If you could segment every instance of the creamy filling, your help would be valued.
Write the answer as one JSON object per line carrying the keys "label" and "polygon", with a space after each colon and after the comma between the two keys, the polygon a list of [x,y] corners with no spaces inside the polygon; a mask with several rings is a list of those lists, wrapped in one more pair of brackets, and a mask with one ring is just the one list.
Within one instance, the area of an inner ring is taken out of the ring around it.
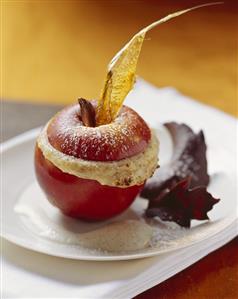
{"label": "creamy filling", "polygon": [[104,185],[125,188],[131,186],[143,184],[145,180],[152,176],[158,164],[158,152],[159,144],[154,131],[151,132],[151,139],[145,151],[132,157],[117,161],[107,162],[85,160],[64,154],[53,147],[48,140],[47,131],[48,123],[39,136],[37,142],[38,146],[41,150],[45,158],[52,163],[63,172],[79,177],[79,178],[95,180]]}

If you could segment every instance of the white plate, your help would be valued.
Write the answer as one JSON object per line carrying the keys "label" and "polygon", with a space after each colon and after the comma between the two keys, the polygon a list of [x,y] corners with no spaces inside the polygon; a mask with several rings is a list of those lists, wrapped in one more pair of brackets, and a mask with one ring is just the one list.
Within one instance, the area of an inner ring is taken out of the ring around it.
{"label": "white plate", "polygon": [[[162,224],[159,224],[163,232],[158,246],[134,252],[118,253],[103,252],[96,250],[89,250],[82,247],[53,242],[40,237],[36,234],[33,226],[25,218],[20,216],[14,212],[14,207],[19,198],[31,194],[35,193],[35,199],[39,208],[47,212],[52,221],[58,224],[63,222],[67,223],[67,230],[72,231],[93,230],[98,225],[94,224],[87,224],[61,215],[59,211],[51,206],[47,201],[37,185],[35,180],[33,164],[33,156],[35,140],[39,132],[39,128],[18,136],[2,145],[3,195],[2,231],[2,236],[9,241],[26,248],[51,255],[68,258],[84,260],[96,260],[100,261],[136,259],[160,254],[195,244],[200,241],[209,238],[225,228],[234,220],[233,215],[236,208],[236,199],[234,195],[235,185],[235,169],[233,161],[233,153],[224,149],[218,151],[211,147],[208,154],[210,174],[212,174],[212,180],[208,190],[216,197],[222,198],[221,202],[215,206],[209,214],[212,221],[203,223],[194,221],[192,229],[188,230],[182,229],[172,226],[166,227]],[[171,141],[169,136],[165,129],[159,129],[161,147],[160,156],[161,161],[164,162],[169,158],[171,151]],[[140,217],[146,203],[143,199],[137,199],[128,211],[116,218],[119,219],[127,219]],[[217,162],[222,160],[222,164]]]}

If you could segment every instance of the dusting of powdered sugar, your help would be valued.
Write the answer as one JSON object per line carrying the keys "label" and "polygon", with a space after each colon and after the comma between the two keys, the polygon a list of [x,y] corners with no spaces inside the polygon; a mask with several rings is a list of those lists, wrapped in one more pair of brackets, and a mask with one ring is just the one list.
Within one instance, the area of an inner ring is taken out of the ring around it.
{"label": "dusting of powdered sugar", "polygon": [[205,222],[201,225],[192,226],[190,229],[181,227],[175,223],[166,221],[162,221],[158,218],[150,219],[143,217],[147,202],[139,197],[133,204],[131,208],[121,215],[112,220],[101,223],[88,223],[82,222],[77,219],[70,218],[63,215],[45,199],[44,195],[37,183],[35,182],[24,190],[18,199],[15,205],[14,210],[21,220],[26,229],[30,231],[35,235],[39,237],[39,242],[48,242],[53,243],[63,250],[72,252],[74,256],[105,256],[107,257],[119,255],[121,256],[125,255],[159,253],[163,253],[190,245],[206,237],[217,229],[209,221]]}
{"label": "dusting of powdered sugar", "polygon": [[68,155],[86,160],[103,161],[112,161],[127,158],[145,150],[150,138],[150,129],[145,125],[143,120],[138,115],[138,114],[128,107],[124,107],[119,115],[112,123],[95,127],[87,127],[83,126],[79,118],[79,108],[77,105],[73,105],[64,109],[53,118],[48,124],[47,134],[48,134],[49,141],[54,148]]}
{"label": "dusting of powdered sugar", "polygon": [[139,185],[143,184],[145,180],[153,174],[158,164],[158,156],[157,156],[159,144],[154,131],[151,131],[151,138],[145,150],[145,151],[131,157],[116,161],[92,161],[71,156],[63,153],[51,145],[47,136],[47,124],[37,139],[37,144],[45,158],[48,160],[63,172],[71,174],[81,178],[95,180],[103,185],[120,187],[121,188],[127,188],[128,186]]}
{"label": "dusting of powdered sugar", "polygon": [[[131,251],[140,250],[148,246],[153,234],[153,230],[151,226],[140,220],[134,219],[128,219],[106,223],[101,227],[95,228],[90,231],[84,232],[79,232],[73,231],[62,225],[62,221],[58,221],[56,215],[49,214],[49,210],[54,211],[54,209],[45,209],[36,201],[32,201],[31,191],[36,187],[33,185],[28,188],[19,199],[14,208],[15,212],[25,219],[31,229],[40,237],[53,242],[68,245],[77,245],[84,248],[93,249],[98,249],[110,252],[125,251]],[[76,220],[74,224],[76,225]]]}
{"label": "dusting of powdered sugar", "polygon": [[173,222],[166,221],[162,221],[159,217],[156,217],[152,219],[147,219],[147,224],[149,224],[153,229],[153,235],[150,242],[150,246],[153,248],[158,248],[162,250],[167,249],[165,248],[177,246],[182,243],[181,242],[182,239],[187,237],[189,232],[189,229],[182,227],[177,224]]}

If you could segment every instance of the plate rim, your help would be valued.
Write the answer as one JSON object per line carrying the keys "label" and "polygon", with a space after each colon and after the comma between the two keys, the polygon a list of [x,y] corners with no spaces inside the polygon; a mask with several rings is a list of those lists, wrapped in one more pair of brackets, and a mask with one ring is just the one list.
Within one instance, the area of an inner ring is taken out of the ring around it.
{"label": "plate rim", "polygon": [[[13,238],[7,234],[1,233],[1,237],[11,243],[24,248],[30,250],[50,256],[69,259],[73,260],[92,261],[104,262],[111,261],[133,260],[157,256],[173,252],[177,250],[181,250],[185,248],[196,246],[199,243],[217,235],[222,232],[220,230],[215,233],[211,233],[206,235],[202,240],[197,239],[188,245],[186,244],[178,246],[176,245],[168,249],[156,251],[156,247],[153,251],[143,253],[122,255],[108,256],[99,256],[87,255],[76,257],[75,255],[67,254],[54,254],[46,250],[36,247],[38,246],[29,248],[27,242],[15,241],[19,238],[13,237]],[[238,219],[235,217],[225,217],[221,220],[226,220],[230,224],[224,224],[222,230],[227,230],[236,222],[238,226]]]}

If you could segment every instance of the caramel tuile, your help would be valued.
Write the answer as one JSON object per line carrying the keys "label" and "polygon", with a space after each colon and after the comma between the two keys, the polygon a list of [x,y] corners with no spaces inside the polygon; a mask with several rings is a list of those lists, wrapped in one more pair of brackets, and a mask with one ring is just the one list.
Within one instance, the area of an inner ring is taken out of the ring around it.
{"label": "caramel tuile", "polygon": [[123,102],[129,92],[133,87],[135,80],[135,76],[136,68],[140,53],[141,49],[145,36],[148,31],[161,24],[181,15],[193,10],[204,7],[214,5],[221,4],[224,2],[214,2],[200,5],[173,13],[159,20],[154,22],[148,26],[144,28],[135,35],[132,38],[112,59],[108,66],[108,70],[106,78],[102,92],[97,106],[96,113],[96,124],[101,125],[109,123],[113,121],[116,117],[119,111],[123,104]]}

